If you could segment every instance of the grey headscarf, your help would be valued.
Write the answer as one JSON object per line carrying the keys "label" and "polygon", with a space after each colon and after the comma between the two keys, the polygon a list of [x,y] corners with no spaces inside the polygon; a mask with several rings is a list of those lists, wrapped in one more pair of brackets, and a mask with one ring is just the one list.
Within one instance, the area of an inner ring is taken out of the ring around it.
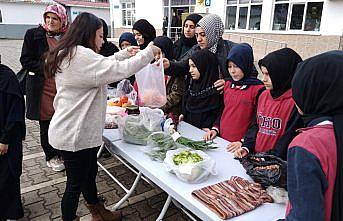
{"label": "grey headscarf", "polygon": [[214,14],[209,14],[204,17],[198,22],[198,26],[199,26],[204,29],[205,34],[208,42],[208,48],[212,53],[216,53],[217,49],[217,45],[219,40],[222,36],[224,32],[224,25],[221,19],[218,15]]}

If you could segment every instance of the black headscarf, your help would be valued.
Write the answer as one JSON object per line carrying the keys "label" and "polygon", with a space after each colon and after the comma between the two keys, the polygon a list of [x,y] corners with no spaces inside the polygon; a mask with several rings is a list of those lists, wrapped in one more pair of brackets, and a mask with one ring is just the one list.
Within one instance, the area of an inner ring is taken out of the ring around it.
{"label": "black headscarf", "polygon": [[264,58],[259,61],[259,67],[263,66],[267,68],[270,77],[272,82],[273,88],[271,92],[272,97],[275,99],[279,97],[284,93],[291,88],[291,82],[298,64],[302,61],[302,58],[293,50],[289,48],[283,48],[278,50],[277,50],[268,54]]}
{"label": "black headscarf", "polygon": [[102,19],[101,20],[103,24],[103,38],[104,42],[99,53],[100,54],[106,57],[110,56],[119,51],[119,49],[112,43],[107,41],[108,33],[108,27],[106,22]]}
{"label": "black headscarf", "polygon": [[186,109],[191,112],[197,112],[199,113],[218,108],[220,105],[220,98],[219,92],[214,86],[214,82],[219,79],[219,74],[218,63],[215,55],[207,49],[203,49],[193,53],[190,58],[194,63],[200,73],[200,79],[196,80],[191,79],[187,92]]}
{"label": "black headscarf", "polygon": [[119,47],[121,47],[121,43],[124,41],[126,41],[130,43],[132,47],[133,46],[137,46],[137,42],[134,36],[131,32],[125,32],[121,34],[119,40]]}
{"label": "black headscarf", "polygon": [[337,163],[335,187],[333,198],[331,221],[343,221],[343,215],[342,211],[343,205],[343,170],[342,166],[343,158],[343,77],[343,51],[339,51],[338,50],[324,53],[305,60],[304,62],[300,63],[294,77],[292,84],[292,89],[293,97],[296,103],[304,113],[304,121],[307,124],[314,119],[325,116],[333,117],[333,124],[337,146]]}
{"label": "black headscarf", "polygon": [[160,48],[165,55],[165,56],[168,60],[172,60],[173,58],[173,42],[168,37],[164,36],[158,36],[153,40],[154,44],[155,45]]}
{"label": "black headscarf", "polygon": [[[181,40],[182,44],[186,45],[187,46],[191,47],[197,44],[197,41],[195,36],[192,38],[186,38],[184,34],[184,30],[182,31]],[[194,13],[187,16],[183,24],[183,28],[187,20],[189,20],[193,22],[195,27],[196,27],[197,23],[201,20],[202,16],[198,14]]]}
{"label": "black headscarf", "polygon": [[228,80],[231,82],[236,85],[259,85],[263,84],[260,80],[256,78],[254,70],[254,66],[253,61],[254,63],[253,50],[252,48],[249,44],[245,43],[240,43],[242,44],[236,44],[230,51],[227,57],[227,61],[231,61],[241,69],[244,74],[244,76],[241,80],[237,81],[235,81],[230,77]]}
{"label": "black headscarf", "polygon": [[141,33],[144,39],[144,44],[142,45],[140,45],[140,49],[142,49],[146,48],[148,44],[156,38],[156,31],[153,25],[151,25],[148,21],[144,19],[139,19],[141,20],[136,21],[133,26],[133,30],[136,30]]}

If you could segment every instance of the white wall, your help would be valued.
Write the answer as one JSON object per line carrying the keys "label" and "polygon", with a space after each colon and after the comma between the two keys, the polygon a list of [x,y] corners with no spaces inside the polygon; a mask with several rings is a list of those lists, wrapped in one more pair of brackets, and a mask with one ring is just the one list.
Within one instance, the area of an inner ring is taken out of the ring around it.
{"label": "white wall", "polygon": [[325,0],[323,8],[322,17],[320,29],[321,34],[326,35],[343,35],[343,1],[339,1]]}
{"label": "white wall", "polygon": [[163,21],[163,5],[162,0],[148,0],[150,1],[144,0],[137,0],[135,1],[136,13],[136,20],[143,19],[145,19],[149,21],[155,28],[156,29],[162,29]]}
{"label": "white wall", "polygon": [[0,2],[0,7],[2,15],[3,24],[16,24],[37,25],[43,22],[43,14],[45,9],[47,5],[41,4],[19,3],[8,3]]}
{"label": "white wall", "polygon": [[100,18],[104,19],[109,26],[110,24],[110,9],[108,8],[100,8],[82,7],[72,6],[70,7],[70,11],[72,22],[76,17],[77,15],[83,12],[88,12],[93,14]]}

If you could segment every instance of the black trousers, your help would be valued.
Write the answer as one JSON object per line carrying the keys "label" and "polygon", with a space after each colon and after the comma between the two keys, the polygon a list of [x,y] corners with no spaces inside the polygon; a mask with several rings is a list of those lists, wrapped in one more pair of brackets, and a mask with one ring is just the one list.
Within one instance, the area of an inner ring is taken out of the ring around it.
{"label": "black trousers", "polygon": [[64,221],[70,221],[75,219],[79,200],[80,193],[82,192],[83,196],[88,204],[94,204],[98,203],[96,183],[96,177],[98,169],[97,162],[97,152],[99,149],[99,147],[95,147],[75,152],[65,151],[60,151],[63,159],[66,170],[67,178],[66,189],[63,196],[62,201],[61,207],[62,211],[62,217]]}
{"label": "black trousers", "polygon": [[54,157],[56,156],[60,156],[60,154],[58,150],[53,148],[49,143],[48,140],[48,132],[50,121],[51,120],[39,120],[40,130],[40,135],[41,145],[42,147],[46,157],[46,161],[48,161]]}
{"label": "black trousers", "polygon": [[0,155],[0,221],[10,219],[18,219],[23,217],[24,213],[21,200],[20,183],[20,177],[15,177],[11,171],[9,166],[9,162],[8,155]]}

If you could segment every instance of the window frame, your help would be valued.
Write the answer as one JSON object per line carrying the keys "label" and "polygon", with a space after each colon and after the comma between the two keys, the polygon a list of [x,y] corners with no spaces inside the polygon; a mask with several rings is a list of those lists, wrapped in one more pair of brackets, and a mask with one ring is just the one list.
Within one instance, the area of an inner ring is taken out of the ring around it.
{"label": "window frame", "polygon": [[0,24],[4,23],[3,22],[2,10],[0,8]]}
{"label": "window frame", "polygon": [[[224,20],[225,26],[227,21],[226,22],[227,17],[228,7],[236,7],[236,8],[235,29],[229,29],[225,27],[225,31],[242,32],[260,32],[261,30],[262,29],[257,30],[251,29],[249,29],[250,25],[250,21],[251,9],[252,6],[261,6],[261,10],[262,8],[263,10],[263,1],[259,2],[252,2],[252,0],[248,0],[250,1],[247,3],[239,3],[239,0],[236,0],[236,3],[234,3],[228,4],[227,0],[226,0],[225,5],[224,14],[225,22]],[[238,24],[239,20],[240,7],[241,8],[245,8],[243,7],[248,7],[247,15],[246,20],[246,27],[244,28],[239,28]],[[261,11],[260,20],[262,20],[262,10]]]}
{"label": "window frame", "polygon": [[[135,0],[126,0],[124,1],[120,1],[121,13],[121,26],[125,28],[132,28],[134,23],[135,23],[136,19],[136,10],[135,5],[136,7]],[[129,19],[128,14],[129,10],[131,14],[130,19],[131,17],[131,25],[128,24]],[[123,4],[125,4],[125,8],[123,8]],[[130,7],[129,8],[126,6],[130,5]],[[125,19],[124,16],[124,10],[125,12]]]}
{"label": "window frame", "polygon": [[[305,26],[307,9],[309,3],[322,3],[323,5],[321,18],[321,22],[322,22],[322,18],[324,5],[325,1],[323,0],[282,0],[278,1],[274,0],[273,2],[270,26],[268,30],[273,33],[283,34],[281,33],[288,34],[303,34],[320,35],[321,31],[321,29],[318,31],[312,30],[314,31],[306,31],[304,30]],[[285,30],[273,30],[274,21],[275,7],[278,4],[285,4],[285,3],[289,4],[288,6],[288,10]],[[304,4],[303,19],[302,24],[302,28],[301,30],[297,29],[290,29],[291,22],[293,9],[293,5],[302,5],[300,4]]]}

